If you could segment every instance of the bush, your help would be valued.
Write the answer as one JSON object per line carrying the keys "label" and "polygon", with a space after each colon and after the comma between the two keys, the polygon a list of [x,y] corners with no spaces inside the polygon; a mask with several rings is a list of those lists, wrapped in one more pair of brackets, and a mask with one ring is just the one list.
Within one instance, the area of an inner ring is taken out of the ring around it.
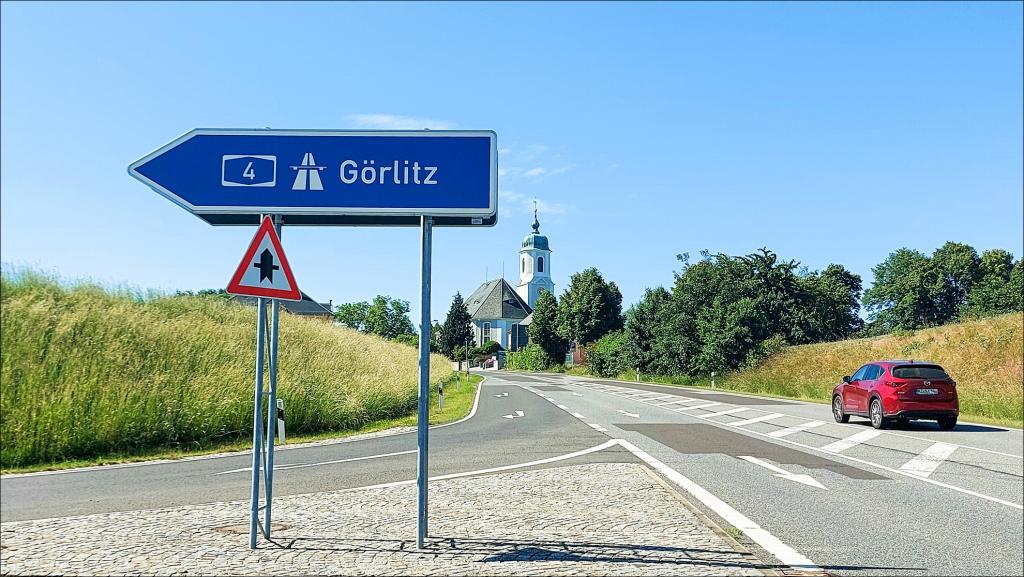
{"label": "bush", "polygon": [[625,352],[627,344],[626,334],[620,330],[608,333],[597,341],[586,345],[587,359],[587,366],[591,373],[603,377],[613,377],[627,369],[625,358]]}
{"label": "bush", "polygon": [[518,370],[539,371],[546,369],[553,364],[545,352],[539,345],[531,343],[519,351],[509,353],[506,358],[506,368]]}
{"label": "bush", "polygon": [[754,368],[764,363],[767,359],[776,354],[783,351],[787,345],[785,338],[781,335],[775,335],[763,341],[747,353],[745,364],[745,368]]}

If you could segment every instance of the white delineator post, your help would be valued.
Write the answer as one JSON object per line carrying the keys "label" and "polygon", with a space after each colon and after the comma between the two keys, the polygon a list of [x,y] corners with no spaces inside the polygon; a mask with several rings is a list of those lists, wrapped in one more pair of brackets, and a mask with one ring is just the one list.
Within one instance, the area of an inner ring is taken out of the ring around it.
{"label": "white delineator post", "polygon": [[429,410],[430,329],[430,299],[432,218],[428,216],[421,216],[421,299],[420,310],[421,314],[419,344],[419,382],[418,405],[418,457],[417,480],[418,498],[417,547],[423,549],[428,529],[428,445]]}

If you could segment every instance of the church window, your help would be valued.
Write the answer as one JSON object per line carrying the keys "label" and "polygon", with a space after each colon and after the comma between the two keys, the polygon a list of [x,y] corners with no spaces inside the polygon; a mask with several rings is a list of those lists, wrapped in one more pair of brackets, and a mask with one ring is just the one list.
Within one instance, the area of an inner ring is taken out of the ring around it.
{"label": "church window", "polygon": [[544,270],[544,261],[543,257],[539,257],[538,260],[538,272],[543,272]]}
{"label": "church window", "polygon": [[491,341],[491,326],[489,322],[483,322],[483,337],[482,339],[485,343]]}
{"label": "church window", "polygon": [[523,259],[521,261],[521,272],[525,272],[525,267],[526,261],[527,260]]}

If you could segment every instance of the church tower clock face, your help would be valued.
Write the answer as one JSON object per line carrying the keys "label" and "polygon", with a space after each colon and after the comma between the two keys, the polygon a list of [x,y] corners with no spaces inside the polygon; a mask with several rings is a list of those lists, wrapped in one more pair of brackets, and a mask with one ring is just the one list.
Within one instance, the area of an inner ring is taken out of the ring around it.
{"label": "church tower clock face", "polygon": [[516,292],[533,308],[543,289],[554,293],[554,285],[551,279],[551,252],[547,236],[540,234],[536,204],[535,202],[533,228],[532,232],[524,237],[520,251],[520,280]]}

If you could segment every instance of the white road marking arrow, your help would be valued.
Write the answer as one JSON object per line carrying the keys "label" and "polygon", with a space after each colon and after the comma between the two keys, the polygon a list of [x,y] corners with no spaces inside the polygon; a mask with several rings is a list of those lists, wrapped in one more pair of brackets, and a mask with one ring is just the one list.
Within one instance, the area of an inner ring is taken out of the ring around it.
{"label": "white road marking arrow", "polygon": [[618,412],[630,417],[638,418],[641,416],[637,413],[632,413],[622,410],[618,410]]}
{"label": "white road marking arrow", "polygon": [[521,410],[517,410],[513,412],[515,413],[514,414],[504,415],[503,418],[511,419],[523,417],[525,416],[524,412]]}
{"label": "white road marking arrow", "polygon": [[508,396],[508,392],[504,392],[504,393],[493,395],[497,398],[506,397]]}
{"label": "white road marking arrow", "polygon": [[738,458],[768,469],[776,473],[775,476],[825,490],[828,489],[809,475],[801,474],[794,474],[762,460],[751,456],[739,456]]}

